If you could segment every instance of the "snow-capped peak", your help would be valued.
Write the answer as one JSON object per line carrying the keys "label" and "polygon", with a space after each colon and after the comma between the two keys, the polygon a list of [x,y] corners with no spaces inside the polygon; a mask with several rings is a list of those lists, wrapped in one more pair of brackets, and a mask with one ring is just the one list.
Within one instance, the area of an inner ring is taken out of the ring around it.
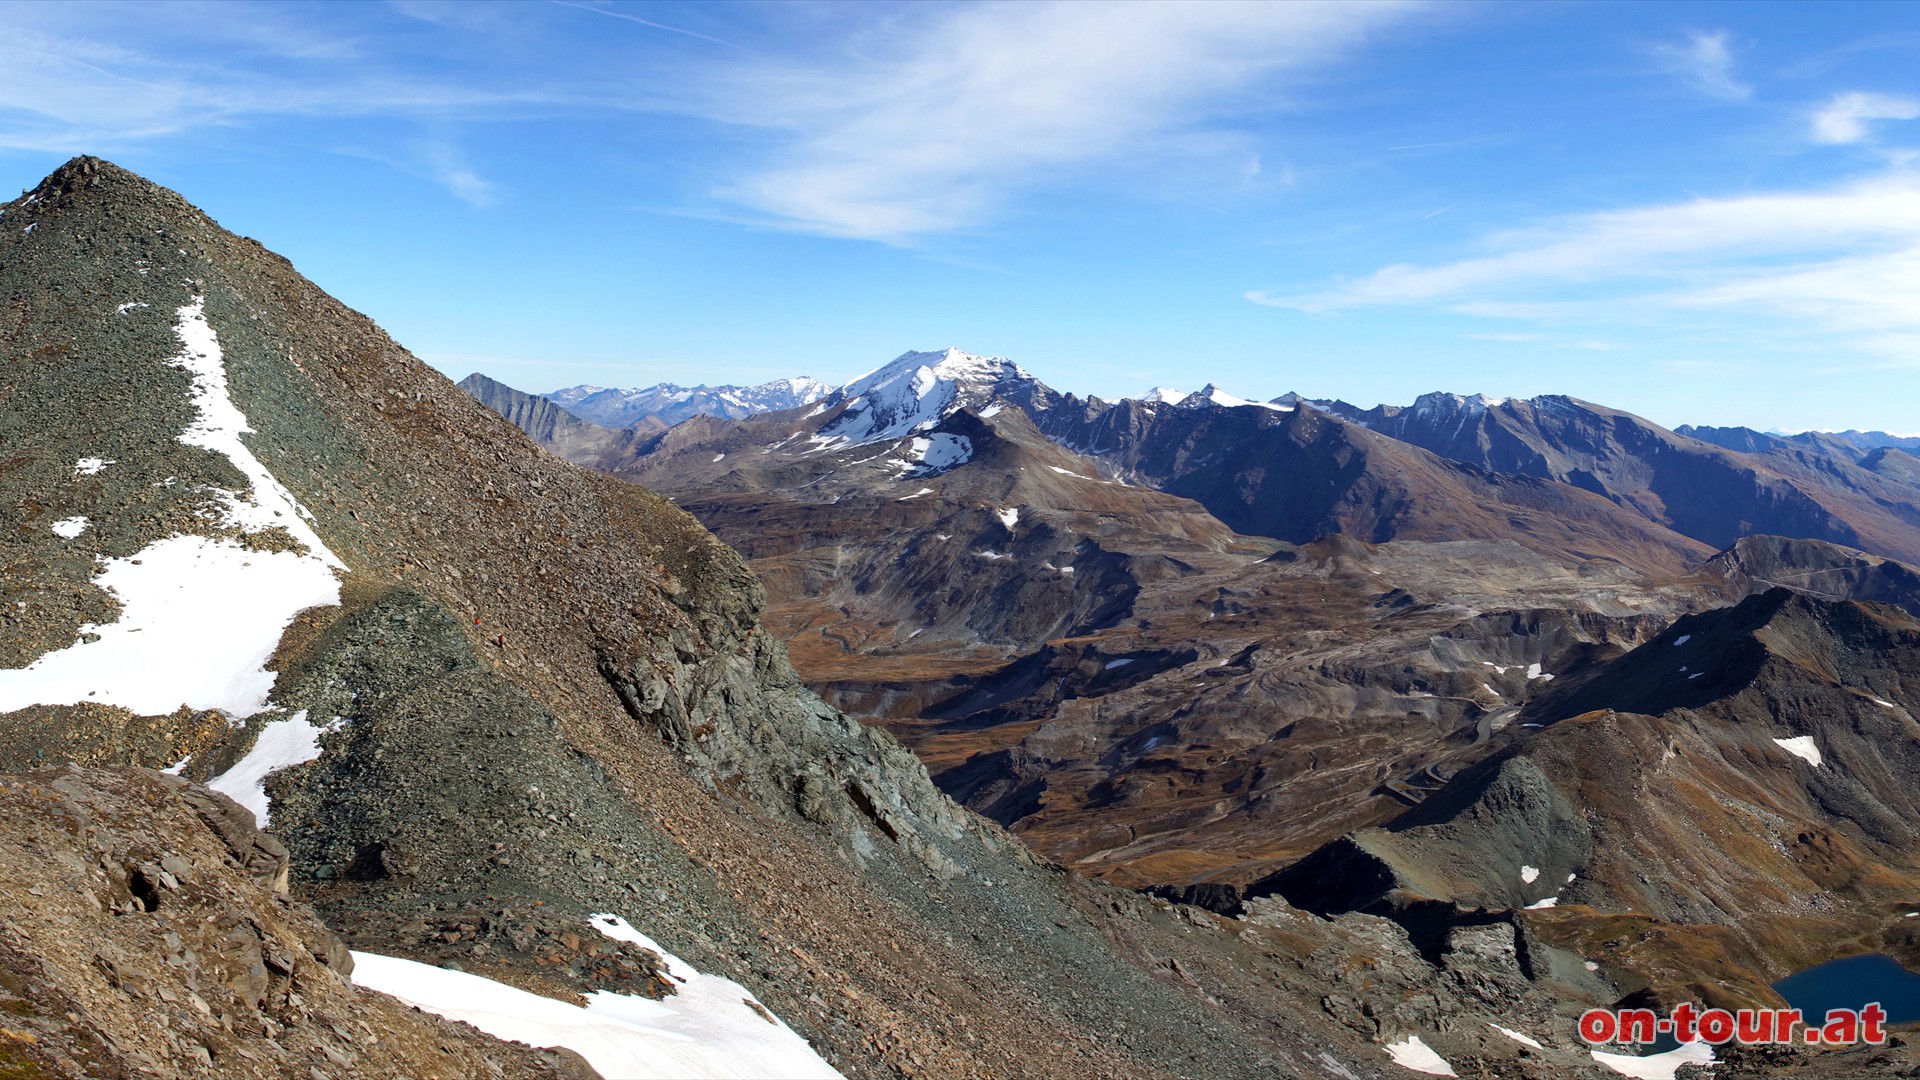
{"label": "snow-capped peak", "polygon": [[821,431],[821,437],[852,445],[894,439],[930,430],[959,407],[979,407],[1013,386],[1036,383],[1032,376],[1018,365],[1005,357],[983,357],[952,348],[935,352],[907,352],[890,363],[844,386],[833,397],[847,405],[846,411]]}
{"label": "snow-capped peak", "polygon": [[1278,411],[1290,411],[1293,406],[1276,403],[1259,402],[1241,398],[1227,393],[1214,384],[1210,383],[1200,390],[1179,400],[1178,404],[1185,408],[1198,408],[1210,405],[1224,407],[1253,406]]}
{"label": "snow-capped peak", "polygon": [[1176,404],[1188,397],[1190,393],[1164,386],[1154,388],[1140,398],[1139,400],[1150,402]]}
{"label": "snow-capped peak", "polygon": [[1412,409],[1417,413],[1428,412],[1465,412],[1471,414],[1481,413],[1505,403],[1509,399],[1491,397],[1485,394],[1466,396],[1443,392],[1435,392],[1418,396]]}

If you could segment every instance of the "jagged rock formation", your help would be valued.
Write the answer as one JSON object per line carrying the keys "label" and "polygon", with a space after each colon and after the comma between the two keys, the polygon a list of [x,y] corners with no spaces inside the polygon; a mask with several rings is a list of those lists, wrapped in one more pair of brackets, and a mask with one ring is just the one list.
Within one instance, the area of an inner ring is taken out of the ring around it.
{"label": "jagged rock formation", "polygon": [[[1365,1076],[1380,1053],[1256,977],[1249,947],[1224,934],[1199,940],[1172,910],[1072,879],[942,798],[917,762],[889,738],[820,704],[790,672],[781,643],[759,628],[760,588],[741,560],[667,500],[550,457],[255,242],[228,234],[179,197],[101,161],[81,158],[0,211],[0,357],[9,466],[0,476],[7,578],[0,652],[15,666],[61,649],[88,650],[138,598],[107,593],[95,578],[97,556],[117,567],[169,539],[259,562],[330,555],[342,570],[337,598],[295,618],[270,657],[271,693],[242,728],[209,725],[203,701],[141,713],[124,706],[35,701],[30,715],[54,761],[65,730],[99,762],[176,767],[197,781],[261,752],[261,736],[310,738],[319,757],[272,772],[259,796],[291,855],[292,886],[358,948],[473,968],[544,993],[571,994],[650,978],[550,944],[579,936],[589,912],[616,912],[698,966],[739,980],[849,1075],[1290,1075],[1319,1060]],[[180,440],[206,423],[214,374],[243,426],[226,451]],[[272,488],[290,509],[276,524],[244,517]],[[115,724],[141,739],[102,738]]]}
{"label": "jagged rock formation", "polygon": [[520,392],[475,372],[457,384],[464,391],[524,431],[538,443],[563,457],[598,454],[619,440],[619,433],[582,419],[550,399]]}
{"label": "jagged rock formation", "polygon": [[1378,544],[1394,540],[1509,540],[1558,560],[1611,560],[1644,573],[1676,572],[1708,554],[1707,548],[1591,493],[1563,476],[1545,476],[1485,463],[1477,471],[1312,408],[1246,404],[1232,407],[1182,407],[1127,400],[1116,403],[1071,400],[1037,420],[1048,435],[1099,459],[1126,478],[1194,499],[1239,531],[1302,544],[1335,533]]}

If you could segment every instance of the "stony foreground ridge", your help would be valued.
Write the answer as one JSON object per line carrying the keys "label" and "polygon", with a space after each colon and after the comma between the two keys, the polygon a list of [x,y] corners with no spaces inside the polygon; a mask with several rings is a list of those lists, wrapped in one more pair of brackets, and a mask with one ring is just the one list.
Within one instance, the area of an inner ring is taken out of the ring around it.
{"label": "stony foreground ridge", "polygon": [[251,815],[229,799],[177,778],[141,770],[62,768],[0,776],[0,880],[7,912],[0,952],[0,1076],[76,1078],[315,1075],[393,1078],[553,1077],[580,1080],[597,1075],[574,1055],[512,1046],[352,986],[348,949],[307,907],[288,898],[286,848],[254,828]]}
{"label": "stony foreground ridge", "polygon": [[[794,678],[781,646],[757,627],[761,590],[737,556],[667,501],[549,456],[254,242],[228,234],[179,197],[102,161],[78,158],[0,212],[0,432],[10,453],[0,483],[7,514],[3,655],[16,665],[74,641],[83,623],[110,621],[114,601],[91,581],[94,557],[130,558],[159,537],[209,529],[223,496],[246,487],[224,458],[178,442],[190,415],[187,374],[164,362],[179,350],[174,313],[198,300],[223,349],[230,394],[253,430],[246,446],[313,517],[312,528],[346,566],[340,604],[307,612],[279,643],[273,708],[237,731],[194,709],[142,717],[108,706],[39,706],[0,720],[40,736],[8,747],[13,769],[78,756],[102,764],[182,768],[190,781],[223,773],[267,723],[306,713],[330,724],[319,759],[271,777],[272,828],[289,850],[291,887],[356,948],[462,966],[547,994],[603,988],[605,967],[551,946],[579,936],[589,912],[615,912],[700,968],[737,979],[851,1076],[1383,1075],[1376,1027],[1350,1032],[1259,971],[1270,949],[1198,926],[1169,907],[1074,879],[947,800],[894,740],[825,706]],[[166,1067],[198,1076],[195,1050],[154,1045]],[[162,824],[125,815],[114,826],[143,837]],[[76,515],[94,524],[70,538],[51,527]],[[228,1060],[221,1075],[278,1075]]]}

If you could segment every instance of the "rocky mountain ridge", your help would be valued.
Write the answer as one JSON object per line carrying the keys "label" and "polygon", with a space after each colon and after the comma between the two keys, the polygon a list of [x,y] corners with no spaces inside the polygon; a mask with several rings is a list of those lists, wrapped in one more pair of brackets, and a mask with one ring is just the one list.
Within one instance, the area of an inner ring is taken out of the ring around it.
{"label": "rocky mountain ridge", "polygon": [[609,388],[582,384],[553,391],[542,396],[573,415],[594,424],[617,429],[639,426],[666,428],[699,414],[737,419],[768,411],[777,411],[811,404],[830,393],[833,387],[809,377],[791,377],[753,386],[728,385],[683,387],[669,382],[638,389]]}

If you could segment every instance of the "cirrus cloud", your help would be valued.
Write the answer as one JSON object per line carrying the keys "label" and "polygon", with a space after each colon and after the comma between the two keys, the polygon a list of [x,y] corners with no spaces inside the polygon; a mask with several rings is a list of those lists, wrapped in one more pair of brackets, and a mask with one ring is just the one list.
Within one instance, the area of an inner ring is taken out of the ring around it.
{"label": "cirrus cloud", "polygon": [[1313,291],[1250,291],[1245,297],[1259,304],[1316,313],[1383,307],[1427,308],[1484,317],[1545,323],[1683,324],[1691,317],[1736,314],[1751,328],[1764,321],[1769,329],[1755,334],[1798,336],[1876,355],[1902,365],[1920,364],[1920,211],[1920,174],[1896,169],[1833,187],[1694,200],[1561,218],[1485,238],[1486,254],[1433,265],[1392,264],[1364,277]]}
{"label": "cirrus cloud", "polygon": [[[693,107],[710,115],[779,134],[778,146],[715,194],[788,228],[839,236],[895,241],[982,223],[1014,196],[1065,172],[1159,153],[1202,136],[1194,129],[1238,106],[1271,107],[1274,88],[1292,77],[1321,69],[1418,7],[1408,3],[1133,3],[1124,5],[1048,2],[903,9],[883,26],[858,37],[857,47],[802,61],[742,58]],[[1256,104],[1242,97],[1266,90]]]}

